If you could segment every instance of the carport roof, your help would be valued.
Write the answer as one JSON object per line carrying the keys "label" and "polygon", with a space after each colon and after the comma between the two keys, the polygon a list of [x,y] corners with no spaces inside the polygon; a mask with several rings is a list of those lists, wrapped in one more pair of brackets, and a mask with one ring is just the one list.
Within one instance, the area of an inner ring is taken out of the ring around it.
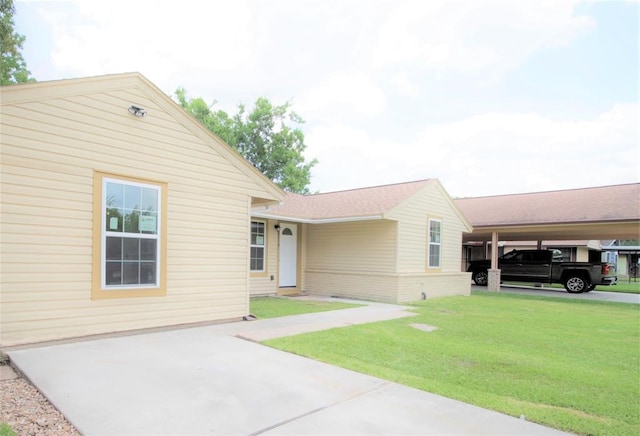
{"label": "carport roof", "polygon": [[473,227],[473,233],[464,235],[464,241],[491,240],[491,232],[498,232],[500,240],[606,239],[640,239],[640,183],[546,192],[457,199],[454,201]]}

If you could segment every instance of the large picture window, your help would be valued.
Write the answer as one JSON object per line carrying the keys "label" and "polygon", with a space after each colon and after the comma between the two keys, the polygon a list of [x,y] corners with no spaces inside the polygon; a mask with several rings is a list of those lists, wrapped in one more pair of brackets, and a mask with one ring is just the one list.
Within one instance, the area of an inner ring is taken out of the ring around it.
{"label": "large picture window", "polygon": [[434,219],[429,219],[428,252],[428,268],[441,268],[441,243],[442,221]]}
{"label": "large picture window", "polygon": [[[97,199],[93,204],[99,208],[99,216],[96,223],[99,227],[94,236],[99,247],[94,247],[94,254],[99,255],[99,266],[94,262],[94,297],[103,298],[118,296],[163,295],[163,250],[164,241],[163,206],[166,187],[162,184],[104,175],[99,175],[96,179],[98,185],[99,207]],[[136,292],[145,290],[153,292]],[[99,279],[95,276],[99,272]]]}
{"label": "large picture window", "polygon": [[251,236],[250,259],[250,268],[251,272],[265,272],[265,248],[266,246],[265,223],[261,221],[251,221]]}

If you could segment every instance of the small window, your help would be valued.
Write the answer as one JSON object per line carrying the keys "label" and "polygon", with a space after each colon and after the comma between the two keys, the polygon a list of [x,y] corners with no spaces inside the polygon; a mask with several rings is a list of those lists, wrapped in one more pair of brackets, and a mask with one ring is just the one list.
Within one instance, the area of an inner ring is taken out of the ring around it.
{"label": "small window", "polygon": [[428,268],[440,268],[441,264],[441,233],[442,221],[434,219],[429,219],[428,251]]}
{"label": "small window", "polygon": [[265,248],[266,246],[265,223],[260,221],[251,221],[251,236],[250,259],[250,266],[251,272],[265,272]]}

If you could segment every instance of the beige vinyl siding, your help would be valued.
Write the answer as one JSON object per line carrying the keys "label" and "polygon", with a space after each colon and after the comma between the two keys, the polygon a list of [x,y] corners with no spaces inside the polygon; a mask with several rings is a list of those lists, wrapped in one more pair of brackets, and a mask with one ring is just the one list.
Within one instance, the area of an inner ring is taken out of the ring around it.
{"label": "beige vinyl siding", "polygon": [[[470,295],[470,274],[461,271],[461,255],[462,233],[466,229],[465,225],[447,194],[438,182],[431,182],[414,195],[384,216],[398,220],[398,261],[397,302],[415,301],[422,298],[423,292],[428,298],[449,295]],[[441,267],[437,269],[427,268],[428,239],[429,218],[441,220]]]}
{"label": "beige vinyl siding", "polygon": [[[470,295],[470,284],[471,280],[470,273],[441,273],[437,274],[400,274],[398,282],[398,302],[409,302],[418,300],[424,298],[428,299],[445,296],[460,295]],[[423,291],[425,295],[422,295]]]}
{"label": "beige vinyl siding", "polygon": [[[127,89],[82,95],[83,89],[75,89],[76,95],[65,95],[54,88],[53,96],[35,102],[2,103],[1,192],[1,293],[2,345],[7,345],[149,327],[238,318],[248,313],[248,235],[250,195],[273,199],[273,193],[267,188],[263,188],[227,158],[230,154],[223,145],[210,145],[193,132],[193,127],[180,121],[183,114],[172,112],[151,89],[133,86]],[[93,179],[95,171],[167,183],[167,279],[167,296],[91,301],[92,271]],[[137,118],[126,112],[131,103],[143,107],[149,112],[146,118]],[[39,87],[43,96],[48,96],[49,88]]]}
{"label": "beige vinyl siding", "polygon": [[397,288],[398,282],[396,274],[387,274],[339,271],[319,270],[306,270],[306,292],[314,295],[350,298],[390,303],[394,303],[398,302]]}
{"label": "beige vinyl siding", "polygon": [[396,223],[388,220],[372,220],[355,222],[309,225],[307,232],[308,237],[307,244],[308,248],[306,270],[314,270],[356,272],[391,273],[395,272],[396,232]]}
{"label": "beige vinyl siding", "polygon": [[307,226],[305,275],[305,291],[319,295],[329,295],[387,302],[395,302],[395,278],[396,222],[383,220],[311,225]]}
{"label": "beige vinyl siding", "polygon": [[431,183],[426,186],[416,194],[385,216],[398,219],[398,273],[408,273],[425,272],[427,263],[428,223],[429,218],[441,220],[442,224],[441,255],[441,266],[438,272],[460,272],[462,233],[464,226],[448,198],[446,193],[441,190],[439,184]]}

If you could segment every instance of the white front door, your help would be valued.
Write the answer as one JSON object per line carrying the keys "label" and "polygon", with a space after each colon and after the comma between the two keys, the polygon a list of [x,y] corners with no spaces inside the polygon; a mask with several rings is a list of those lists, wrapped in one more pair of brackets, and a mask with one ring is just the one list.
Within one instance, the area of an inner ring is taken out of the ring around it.
{"label": "white front door", "polygon": [[279,275],[279,287],[297,287],[297,225],[293,224],[281,224],[280,238]]}

